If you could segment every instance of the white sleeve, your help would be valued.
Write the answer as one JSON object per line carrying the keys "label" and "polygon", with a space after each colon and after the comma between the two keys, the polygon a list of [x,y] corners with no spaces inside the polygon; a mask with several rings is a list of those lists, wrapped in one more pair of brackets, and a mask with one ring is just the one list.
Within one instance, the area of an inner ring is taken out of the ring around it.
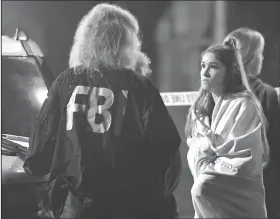
{"label": "white sleeve", "polygon": [[230,217],[241,218],[255,218],[259,217],[266,218],[265,199],[265,195],[262,177],[262,154],[264,145],[261,138],[262,129],[262,125],[260,116],[256,106],[251,100],[242,100],[233,110],[235,114],[227,115],[229,119],[222,118],[219,122],[223,122],[228,133],[219,144],[213,144],[208,137],[189,138],[190,149],[188,153],[188,160],[191,171],[194,177],[194,184],[191,191],[192,199],[196,213],[199,213],[200,217],[207,218],[226,218]]}
{"label": "white sleeve", "polygon": [[[260,169],[262,165],[263,143],[261,138],[262,126],[260,115],[254,102],[246,98],[242,101],[238,107],[236,107],[235,117],[224,121],[221,119],[220,123],[225,123],[223,124],[229,132],[226,139],[220,138],[219,134],[210,131],[203,137],[195,137],[187,139],[187,142],[190,148],[188,156],[188,160],[192,173],[196,175],[204,171],[208,171],[212,169],[220,174],[235,175],[242,169],[243,176],[248,174],[253,175],[259,175],[262,168]],[[211,168],[205,168],[210,165]]]}

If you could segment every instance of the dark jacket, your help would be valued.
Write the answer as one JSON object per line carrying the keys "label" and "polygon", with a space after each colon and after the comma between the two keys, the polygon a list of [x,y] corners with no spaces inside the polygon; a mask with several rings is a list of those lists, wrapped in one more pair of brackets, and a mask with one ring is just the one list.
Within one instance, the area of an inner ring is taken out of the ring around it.
{"label": "dark jacket", "polygon": [[[25,170],[34,175],[44,175],[50,172],[52,188],[56,188],[58,183],[66,183],[77,197],[87,197],[93,200],[98,209],[107,214],[114,209],[120,211],[122,207],[128,212],[134,212],[137,207],[142,206],[142,212],[149,211],[150,206],[157,205],[167,196],[172,193],[179,179],[180,171],[180,156],[176,156],[177,166],[170,175],[166,175],[174,162],[174,156],[178,151],[181,141],[178,131],[158,91],[148,78],[128,70],[114,70],[102,67],[100,71],[87,72],[83,68],[69,69],[57,77],[52,86],[38,116],[30,138],[30,144],[24,165]],[[66,197],[65,192],[60,196]],[[54,196],[59,192],[53,192]],[[56,200],[52,196],[50,200]],[[56,202],[59,208],[60,202]]]}
{"label": "dark jacket", "polygon": [[277,212],[280,212],[279,208],[280,198],[280,187],[279,189],[280,181],[280,108],[276,91],[273,87],[263,82],[260,78],[250,77],[249,82],[251,88],[259,100],[261,104],[268,123],[267,136],[270,148],[270,161],[268,165],[264,171],[264,182],[266,193],[266,201],[268,214],[268,218],[277,218]]}
{"label": "dark jacket", "polygon": [[269,169],[280,168],[280,107],[276,91],[273,87],[265,83],[261,79],[252,77],[249,79],[249,83],[253,92],[254,92],[261,104],[268,123],[267,136],[270,147],[271,153],[271,164],[266,168]]}

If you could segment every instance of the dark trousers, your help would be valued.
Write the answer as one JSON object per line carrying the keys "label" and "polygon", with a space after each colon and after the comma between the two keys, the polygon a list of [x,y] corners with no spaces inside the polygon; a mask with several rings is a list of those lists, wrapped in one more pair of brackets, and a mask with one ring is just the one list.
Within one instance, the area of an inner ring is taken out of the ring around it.
{"label": "dark trousers", "polygon": [[280,177],[279,170],[265,170],[264,173],[264,183],[266,198],[266,203],[267,213],[268,219],[275,219],[280,218]]}

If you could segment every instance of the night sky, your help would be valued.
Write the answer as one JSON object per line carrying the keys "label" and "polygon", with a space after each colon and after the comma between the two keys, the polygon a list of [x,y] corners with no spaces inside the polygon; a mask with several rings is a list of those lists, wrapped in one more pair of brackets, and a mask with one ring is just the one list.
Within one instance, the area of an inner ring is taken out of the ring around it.
{"label": "night sky", "polygon": [[[34,1],[2,1],[2,34],[6,35],[13,36],[17,27],[21,28],[35,41],[36,41],[43,51],[52,70],[57,74],[67,69],[68,57],[76,28],[83,15],[84,15],[98,2],[94,1],[55,1],[57,2],[47,1],[42,2]],[[137,1],[133,2],[115,1],[113,3],[123,6],[131,11],[138,18],[140,27],[142,31],[143,51],[147,53],[151,59],[155,61],[156,50],[154,39],[154,33],[157,21],[161,16],[165,7],[170,3],[167,1],[158,2],[148,1]],[[152,66],[153,70],[156,63],[153,61]]]}
{"label": "night sky", "polygon": [[[13,36],[17,27],[22,28],[31,38],[37,42],[45,54],[52,70],[58,75],[67,68],[68,57],[76,28],[83,15],[85,15],[98,1],[2,1],[2,34]],[[265,81],[274,86],[279,86],[280,70],[280,32],[279,27],[280,13],[280,3],[277,1],[228,1],[227,15],[228,31],[230,31],[241,26],[247,26],[259,30],[265,37],[266,41],[266,45],[264,53],[265,59],[263,67],[263,73],[261,76]],[[138,18],[140,27],[142,30],[143,50],[149,55],[152,61],[153,78],[156,82],[158,72],[156,68],[157,64],[155,34],[156,26],[157,22],[163,14],[165,9],[171,4],[170,1],[110,1],[125,7],[129,10]]]}

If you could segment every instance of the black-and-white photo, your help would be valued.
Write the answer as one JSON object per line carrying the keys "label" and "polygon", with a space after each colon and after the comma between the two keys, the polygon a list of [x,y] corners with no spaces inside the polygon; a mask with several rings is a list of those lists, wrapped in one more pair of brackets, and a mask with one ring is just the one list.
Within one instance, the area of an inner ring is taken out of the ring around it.
{"label": "black-and-white photo", "polygon": [[257,218],[280,219],[280,6],[280,1],[20,1],[3,0],[1,6],[1,218],[6,219],[42,218],[113,219],[176,219],[199,218]]}

